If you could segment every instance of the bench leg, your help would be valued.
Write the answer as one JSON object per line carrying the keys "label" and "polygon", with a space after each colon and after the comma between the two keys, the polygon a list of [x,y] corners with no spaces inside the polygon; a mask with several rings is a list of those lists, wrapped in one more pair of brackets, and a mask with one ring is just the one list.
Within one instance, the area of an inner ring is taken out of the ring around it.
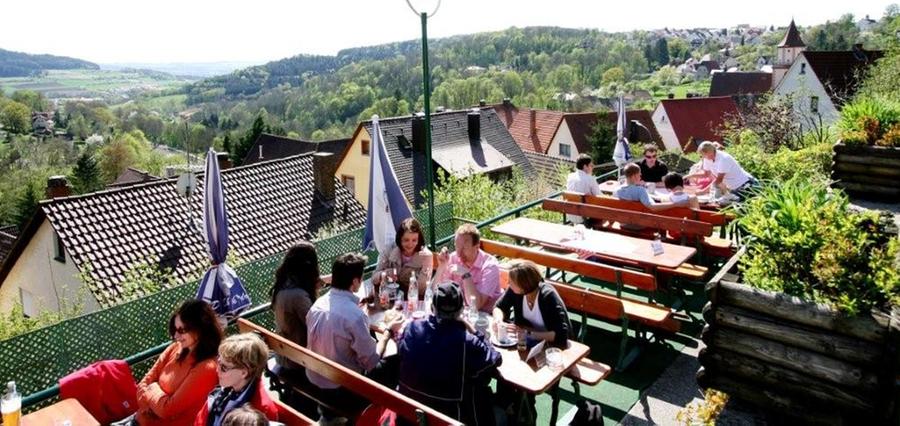
{"label": "bench leg", "polygon": [[551,415],[549,425],[555,425],[557,421],[559,406],[559,381],[550,389],[550,394],[552,401]]}

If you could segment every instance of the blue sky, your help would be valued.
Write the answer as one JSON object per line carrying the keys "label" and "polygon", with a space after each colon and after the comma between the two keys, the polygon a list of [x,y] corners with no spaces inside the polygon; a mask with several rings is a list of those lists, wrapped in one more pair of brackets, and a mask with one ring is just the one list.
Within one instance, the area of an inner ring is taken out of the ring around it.
{"label": "blue sky", "polygon": [[[116,2],[93,0],[45,0],[37,8],[34,1],[3,0],[0,22],[0,49],[71,56],[101,63],[124,62],[166,62],[269,61],[301,53],[332,54],[343,48],[412,39],[420,36],[419,22],[404,0],[340,0],[318,1],[255,0],[250,2],[195,0],[121,0]],[[429,22],[429,36],[436,37],[528,26],[545,25],[618,31],[662,28],[723,27],[741,24],[785,26],[793,16],[799,25],[812,25],[839,18],[843,13],[880,18],[891,1],[857,0],[850,2],[759,0],[748,2],[711,1],[705,0],[612,2],[599,0],[444,0],[437,13]],[[436,0],[410,0],[432,8]]]}

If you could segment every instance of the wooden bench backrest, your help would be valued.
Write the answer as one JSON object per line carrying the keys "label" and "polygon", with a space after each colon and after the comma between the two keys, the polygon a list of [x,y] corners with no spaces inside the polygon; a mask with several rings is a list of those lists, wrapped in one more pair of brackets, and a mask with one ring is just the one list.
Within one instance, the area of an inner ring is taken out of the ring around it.
{"label": "wooden bench backrest", "polygon": [[554,200],[547,199],[543,201],[543,210],[567,213],[595,219],[604,220],[670,231],[675,231],[687,235],[710,236],[714,227],[708,223],[682,218],[676,218],[641,212],[604,207],[577,202]]}
{"label": "wooden bench backrest", "polygon": [[657,287],[656,279],[653,275],[565,256],[492,240],[482,239],[481,244],[482,250],[495,255],[513,259],[527,259],[544,266],[578,274],[587,277],[617,284],[617,276],[621,278],[621,283],[647,291],[655,291]]}
{"label": "wooden bench backrest", "polygon": [[636,201],[623,200],[613,197],[588,195],[572,192],[563,192],[563,198],[565,201],[576,202],[605,207],[647,213],[676,218],[685,218],[708,223],[714,226],[720,226],[726,224],[734,218],[729,215],[717,212],[697,209],[692,209],[688,207],[675,207],[662,211],[653,212],[640,202]]}
{"label": "wooden bench backrest", "polygon": [[420,410],[424,413],[428,425],[461,425],[461,423],[448,417],[441,413],[359,374],[337,363],[311,351],[241,317],[238,321],[238,327],[241,332],[254,332],[259,334],[272,351],[293,361],[335,383],[367,399],[373,403],[383,406],[397,413],[397,415],[417,424],[416,410]]}
{"label": "wooden bench backrest", "polygon": [[318,422],[311,419],[282,402],[276,399],[273,400],[278,410],[278,421],[288,426],[315,426],[319,424]]}
{"label": "wooden bench backrest", "polygon": [[604,318],[610,320],[617,320],[623,317],[624,313],[624,308],[621,300],[613,296],[557,282],[550,282],[554,287],[568,309],[575,312],[580,312],[592,316]]}

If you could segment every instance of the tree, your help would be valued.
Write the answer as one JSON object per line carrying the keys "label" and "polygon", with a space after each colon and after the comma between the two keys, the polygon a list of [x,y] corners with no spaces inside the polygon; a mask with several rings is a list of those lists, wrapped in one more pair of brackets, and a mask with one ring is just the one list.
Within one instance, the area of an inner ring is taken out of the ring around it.
{"label": "tree", "polygon": [[29,90],[18,90],[12,94],[11,99],[26,105],[33,111],[44,111],[48,109],[48,102],[40,92]]}
{"label": "tree", "polygon": [[29,183],[22,194],[17,200],[15,204],[15,214],[14,218],[15,222],[19,227],[19,229],[24,229],[25,226],[32,217],[36,211],[40,196],[34,185]]}
{"label": "tree", "polygon": [[271,131],[264,118],[265,112],[263,109],[256,117],[252,126],[238,142],[232,155],[232,159],[235,165],[241,165],[246,155],[258,137],[263,133]]}
{"label": "tree", "polygon": [[656,62],[661,66],[669,64],[670,59],[667,40],[663,37],[656,41],[654,50]]}
{"label": "tree", "polygon": [[623,70],[619,67],[612,67],[604,72],[602,76],[601,84],[606,85],[613,83],[623,83],[625,80],[625,75]]}
{"label": "tree", "polygon": [[93,192],[103,188],[103,185],[100,174],[100,170],[95,159],[89,153],[85,152],[79,158],[73,170],[73,188],[76,193],[80,194]]}
{"label": "tree", "polygon": [[24,134],[31,132],[31,111],[28,106],[16,101],[7,101],[0,112],[0,123],[2,123],[5,129],[12,133]]}
{"label": "tree", "polygon": [[[136,130],[128,133],[118,133],[114,135],[111,141],[100,149],[98,162],[104,182],[112,182],[123,172],[129,167],[141,166],[143,164],[149,164],[151,159],[151,148],[149,143],[140,131]],[[155,174],[158,170],[147,170]]]}
{"label": "tree", "polygon": [[616,133],[612,123],[606,121],[606,113],[598,113],[597,119],[596,123],[592,126],[588,139],[592,148],[591,154],[595,164],[599,164],[607,162],[611,158],[616,141]]}

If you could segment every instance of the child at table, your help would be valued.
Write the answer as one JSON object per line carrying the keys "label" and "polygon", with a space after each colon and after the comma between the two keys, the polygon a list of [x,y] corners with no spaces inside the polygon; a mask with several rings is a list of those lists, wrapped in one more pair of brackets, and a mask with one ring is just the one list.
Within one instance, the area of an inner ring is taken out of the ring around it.
{"label": "child at table", "polygon": [[686,206],[695,209],[699,208],[699,202],[696,196],[691,195],[684,192],[684,181],[682,176],[675,172],[671,172],[664,176],[663,181],[666,189],[670,191],[669,201],[678,206]]}

